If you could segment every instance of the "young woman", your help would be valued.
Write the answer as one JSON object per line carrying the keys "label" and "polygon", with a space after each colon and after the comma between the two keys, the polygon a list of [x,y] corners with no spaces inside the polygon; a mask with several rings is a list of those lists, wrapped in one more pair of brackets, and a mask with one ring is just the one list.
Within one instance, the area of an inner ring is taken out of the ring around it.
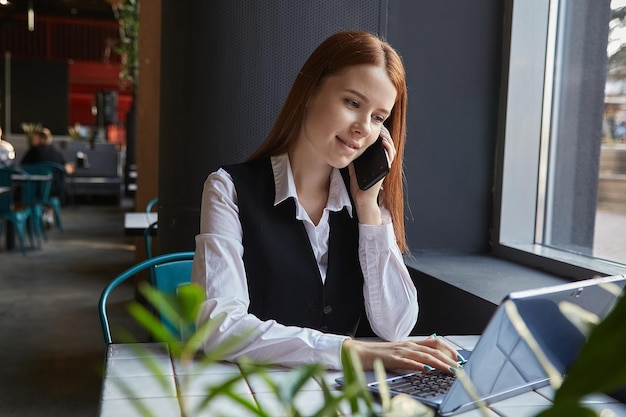
{"label": "young woman", "polygon": [[[323,42],[312,54],[299,72],[275,125],[264,143],[247,162],[223,167],[208,176],[203,191],[200,232],[197,236],[192,281],[206,288],[206,297],[199,318],[200,324],[221,314],[226,317],[221,325],[205,342],[206,351],[232,337],[243,338],[237,347],[226,359],[233,360],[243,355],[255,361],[290,366],[313,362],[323,363],[330,368],[340,369],[342,348],[356,351],[366,369],[371,369],[375,357],[381,358],[387,369],[440,369],[448,371],[456,365],[456,352],[439,339],[430,338],[422,342],[404,341],[416,323],[418,311],[417,293],[402,258],[402,252],[407,250],[403,222],[402,162],[405,138],[406,89],[404,68],[397,52],[377,37],[366,32],[350,31],[335,34]],[[365,192],[358,188],[352,163],[380,136],[392,165],[389,174]],[[351,339],[364,311],[375,334],[387,342],[373,343]]]}

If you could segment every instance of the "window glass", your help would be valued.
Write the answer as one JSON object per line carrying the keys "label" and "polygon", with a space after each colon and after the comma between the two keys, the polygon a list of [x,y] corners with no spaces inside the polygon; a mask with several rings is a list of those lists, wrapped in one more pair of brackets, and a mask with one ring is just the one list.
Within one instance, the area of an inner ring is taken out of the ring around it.
{"label": "window glass", "polygon": [[[626,272],[626,48],[626,0],[600,0],[589,2],[527,0],[523,2],[510,2],[510,39],[505,87],[506,92],[500,138],[495,189],[497,198],[494,254],[567,276],[585,278],[594,272],[613,274]],[[622,120],[624,125],[615,134]]]}
{"label": "window glass", "polygon": [[613,0],[610,5],[611,9],[608,28],[607,55],[608,59],[602,131],[602,139],[599,168],[598,198],[593,249],[594,256],[626,263],[626,0]]}
{"label": "window glass", "polygon": [[[620,208],[614,205],[614,211],[607,211],[607,206],[601,203],[606,193],[601,193],[599,174],[604,168],[599,165],[607,149],[602,142],[603,116],[607,78],[607,48],[609,32],[610,10],[607,2],[596,3],[559,1],[548,24],[556,28],[554,39],[554,60],[547,60],[545,89],[550,95],[544,94],[544,113],[542,123],[544,135],[541,158],[546,162],[540,166],[547,171],[541,177],[545,183],[540,184],[539,190],[545,193],[538,199],[538,222],[536,241],[547,246],[587,256],[609,256],[609,252],[602,252],[611,245],[604,244],[611,235],[596,233],[605,229],[604,225],[607,221],[614,222],[620,219]],[[607,184],[611,190],[615,184]]]}

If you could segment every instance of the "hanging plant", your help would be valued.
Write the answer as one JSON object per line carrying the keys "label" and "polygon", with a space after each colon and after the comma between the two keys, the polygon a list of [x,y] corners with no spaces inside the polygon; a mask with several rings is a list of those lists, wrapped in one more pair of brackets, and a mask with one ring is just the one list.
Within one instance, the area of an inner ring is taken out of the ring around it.
{"label": "hanging plant", "polygon": [[114,51],[121,55],[121,64],[120,79],[124,82],[129,83],[134,91],[137,81],[139,68],[138,53],[139,19],[139,0],[108,0],[111,4],[115,17],[119,24],[119,39]]}

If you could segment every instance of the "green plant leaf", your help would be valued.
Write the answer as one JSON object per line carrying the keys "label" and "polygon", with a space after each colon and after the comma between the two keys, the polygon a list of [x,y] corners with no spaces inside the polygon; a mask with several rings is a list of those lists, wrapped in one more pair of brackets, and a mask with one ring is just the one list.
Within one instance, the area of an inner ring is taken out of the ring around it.
{"label": "green plant leaf", "polygon": [[182,316],[182,309],[180,301],[176,295],[166,294],[156,289],[146,282],[143,282],[138,285],[138,288],[141,293],[146,299],[159,313],[163,317],[175,326],[179,326],[185,322]]}
{"label": "green plant leaf", "polygon": [[205,297],[202,288],[196,285],[190,284],[180,286],[177,291],[177,298],[179,302],[180,311],[182,319],[187,323],[194,323],[202,303]]}
{"label": "green plant leaf", "polygon": [[308,364],[296,368],[289,372],[289,376],[280,387],[278,394],[281,401],[286,404],[293,402],[297,394],[301,391],[305,384],[313,378],[313,376],[318,375],[323,371],[323,367],[318,364]]}
{"label": "green plant leaf", "polygon": [[259,417],[273,417],[266,413],[254,400],[250,401],[239,394],[235,391],[234,386],[244,378],[244,374],[238,374],[216,386],[208,386],[206,396],[196,407],[195,411],[200,411],[206,408],[209,403],[215,398],[221,396],[225,396],[231,399]]}
{"label": "green plant leaf", "polygon": [[268,375],[267,370],[267,366],[255,363],[251,361],[246,357],[238,358],[238,364],[241,372],[245,380],[250,384],[249,380],[250,376],[256,376],[261,378],[267,385],[271,392],[275,394],[280,399],[280,386]]}
{"label": "green plant leaf", "polygon": [[144,306],[137,302],[131,302],[128,307],[130,313],[138,323],[142,325],[152,335],[155,340],[165,342],[171,345],[176,344],[177,340],[152,312],[148,311]]}
{"label": "green plant leaf", "polygon": [[[218,328],[226,317],[226,313],[222,313],[212,319],[205,321],[199,328],[195,329],[188,338],[180,355],[184,358],[192,358],[202,349],[204,340],[214,332],[216,328]],[[205,358],[212,362],[213,361],[220,360],[224,356],[206,355]]]}
{"label": "green plant leaf", "polygon": [[[353,359],[354,355],[351,354],[351,352],[344,348],[342,348],[341,355],[343,367],[344,382],[344,386],[343,388],[344,392],[348,391],[354,386],[359,384],[359,379],[357,375],[357,371],[354,366]],[[347,399],[350,405],[351,410],[353,414],[357,413],[359,408],[358,399],[351,396],[350,395]]]}
{"label": "green plant leaf", "polygon": [[381,402],[383,410],[388,411],[391,405],[391,397],[389,387],[386,381],[386,373],[382,362],[379,357],[374,360],[374,369],[376,377],[379,387],[379,395]]}
{"label": "green plant leaf", "polygon": [[212,362],[223,360],[229,354],[233,352],[237,347],[241,345],[242,340],[246,340],[244,336],[240,336],[238,337],[234,337],[227,340],[214,347],[209,351],[204,351],[202,360]]}
{"label": "green plant leaf", "polygon": [[350,405],[352,413],[357,414],[360,409],[360,401],[364,401],[367,410],[374,410],[374,401],[371,392],[368,390],[362,365],[358,356],[355,352],[347,349],[342,349],[341,354],[344,378],[344,385],[342,389],[345,395],[346,400]]}
{"label": "green plant leaf", "polygon": [[137,412],[137,414],[143,417],[156,417],[155,413],[147,406],[146,402],[139,398],[134,398],[135,393],[125,381],[124,378],[118,378],[115,382],[115,384],[120,391],[124,393],[131,403]]}
{"label": "green plant leaf", "polygon": [[555,394],[555,404],[562,402],[567,404],[577,402],[585,395],[596,392],[606,393],[626,385],[626,363],[623,359],[626,343],[626,297],[621,297],[613,309],[605,319],[591,331],[588,341],[581,350],[576,360],[568,372],[560,388]]}
{"label": "green plant leaf", "polygon": [[273,417],[262,408],[257,402],[248,400],[236,393],[231,391],[222,393],[226,396],[235,402],[241,405],[249,411],[260,417]]}
{"label": "green plant leaf", "polygon": [[188,338],[190,334],[193,334],[195,325],[194,321],[204,297],[203,292],[197,285],[190,284],[179,287],[175,295],[171,294],[165,294],[144,282],[139,285],[139,290],[150,304],[158,311],[162,318],[162,322],[170,324],[163,327],[170,332],[171,338],[176,339],[183,339]]}
{"label": "green plant leaf", "polygon": [[345,399],[346,393],[343,391],[332,391],[326,381],[321,375],[313,377],[322,389],[323,394],[324,398],[323,405],[316,413],[309,416],[312,417],[317,417],[336,416],[340,405]]}
{"label": "green plant leaf", "polygon": [[[206,396],[190,412],[194,415],[201,414],[213,399],[219,396],[226,397],[245,408],[250,414],[260,417],[273,417],[261,405],[240,395],[235,388],[236,384],[253,376],[263,379],[271,391],[282,404],[287,415],[294,417],[305,415],[313,417],[323,417],[336,416],[338,408],[344,403],[348,403],[352,407],[353,415],[366,416],[375,416],[373,397],[366,386],[364,373],[358,356],[353,352],[342,351],[346,384],[341,391],[331,390],[323,377],[326,368],[319,364],[304,365],[293,369],[284,383],[279,384],[269,376],[268,366],[253,363],[245,358],[240,358],[238,362],[241,373],[216,386],[206,385]],[[204,298],[204,290],[193,284],[181,286],[175,296],[164,294],[146,284],[139,287],[148,302],[155,308],[156,314],[137,302],[130,303],[129,309],[136,321],[151,333],[154,339],[168,344],[172,358],[178,359],[183,365],[188,361],[193,361],[196,371],[200,370],[222,360],[240,345],[248,335],[232,338],[208,351],[198,354],[202,348],[204,340],[213,333],[227,316],[223,313],[205,322],[196,329],[194,322]],[[296,398],[310,379],[315,380],[322,388],[324,400],[319,410],[305,410],[301,413],[296,407]],[[162,324],[162,318],[190,330],[190,335],[186,342],[181,342],[168,326]],[[157,361],[147,359],[143,364],[158,379],[160,372]],[[138,401],[137,410],[146,411],[145,407]],[[187,383],[187,377],[179,381],[180,385]],[[178,398],[182,405],[184,399]]]}

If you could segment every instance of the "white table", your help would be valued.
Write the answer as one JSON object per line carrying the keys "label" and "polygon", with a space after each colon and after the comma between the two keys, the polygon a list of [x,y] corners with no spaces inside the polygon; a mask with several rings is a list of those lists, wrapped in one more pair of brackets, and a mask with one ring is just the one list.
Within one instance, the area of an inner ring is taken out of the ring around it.
{"label": "white table", "polygon": [[[195,362],[185,366],[170,357],[166,345],[155,343],[139,344],[113,344],[108,346],[100,409],[100,417],[141,416],[132,403],[138,399],[158,417],[181,417],[181,405],[189,411],[203,399],[203,387],[217,384],[240,373],[238,366],[231,363],[217,363],[203,369]],[[487,411],[489,417],[532,417],[550,405],[553,391],[549,386],[492,404]],[[278,417],[282,415],[273,394],[262,380],[253,378],[247,383],[240,381],[235,385],[236,392],[242,396],[257,401],[273,416]],[[243,417],[253,414],[226,397],[219,397],[209,403],[202,414],[186,414],[195,417],[221,415]],[[309,403],[312,411],[317,410],[323,401],[322,391],[319,384],[312,382],[298,395],[297,402],[304,411]],[[590,407],[600,410],[609,408],[618,416],[626,416],[626,406],[607,396],[595,395],[585,401]],[[472,349],[478,340],[478,336],[448,336],[447,340],[459,348]],[[147,370],[142,359],[147,356],[154,359],[165,384],[160,383],[151,371]],[[278,382],[288,376],[291,370],[286,368],[272,368],[271,379]],[[330,386],[334,386],[335,379],[343,375],[340,371],[328,371],[324,378]],[[461,417],[484,417],[477,409],[457,415]],[[343,415],[350,415],[347,406],[339,408]],[[141,354],[135,349],[139,345],[145,349]],[[126,392],[123,385],[130,389]]]}
{"label": "white table", "polygon": [[[145,231],[150,225],[158,220],[158,213],[154,212],[149,213],[143,212],[130,212],[125,214],[124,225],[125,231],[125,235],[130,236],[143,236]],[[152,234],[156,234],[156,229],[154,229]]]}

